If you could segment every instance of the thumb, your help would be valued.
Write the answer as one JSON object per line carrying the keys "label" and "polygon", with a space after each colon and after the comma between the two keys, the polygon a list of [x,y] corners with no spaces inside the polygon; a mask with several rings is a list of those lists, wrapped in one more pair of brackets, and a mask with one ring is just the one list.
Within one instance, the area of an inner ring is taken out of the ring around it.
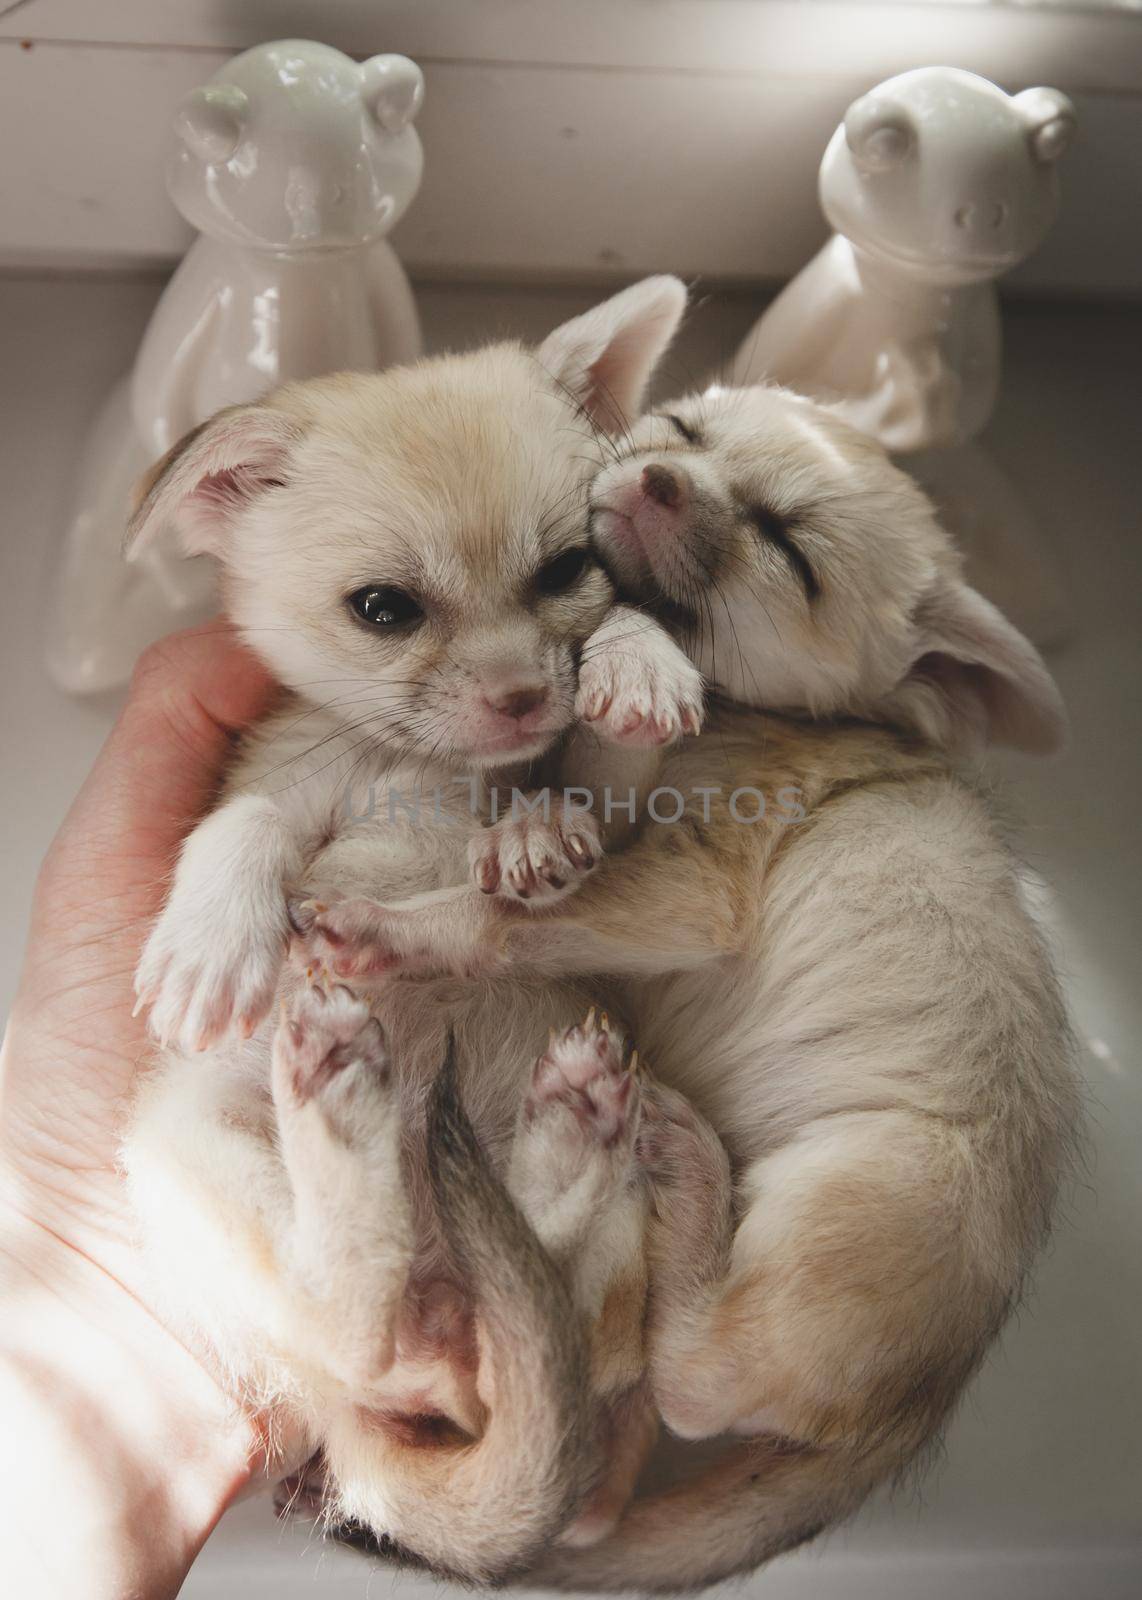
{"label": "thumb", "polygon": [[50,966],[73,985],[80,981],[72,961],[81,949],[97,959],[83,963],[109,1003],[121,1001],[129,1014],[132,976],[145,926],[160,909],[181,842],[212,803],[238,733],[267,709],[275,693],[272,679],[226,624],[211,623],[170,636],[145,652],[135,672],[125,707],[54,841],[40,876],[33,913],[28,978]]}

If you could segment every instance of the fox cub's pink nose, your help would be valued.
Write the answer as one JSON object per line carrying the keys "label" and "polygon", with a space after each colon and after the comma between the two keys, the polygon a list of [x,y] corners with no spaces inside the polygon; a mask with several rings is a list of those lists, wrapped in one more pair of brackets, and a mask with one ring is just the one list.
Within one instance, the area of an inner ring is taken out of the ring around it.
{"label": "fox cub's pink nose", "polygon": [[542,707],[548,699],[548,689],[543,684],[516,688],[496,693],[489,693],[485,696],[487,704],[496,712],[514,719],[521,719],[529,713]]}
{"label": "fox cub's pink nose", "polygon": [[687,484],[684,474],[680,471],[660,463],[652,463],[644,467],[641,475],[640,486],[643,493],[657,504],[668,509],[680,509],[686,497]]}

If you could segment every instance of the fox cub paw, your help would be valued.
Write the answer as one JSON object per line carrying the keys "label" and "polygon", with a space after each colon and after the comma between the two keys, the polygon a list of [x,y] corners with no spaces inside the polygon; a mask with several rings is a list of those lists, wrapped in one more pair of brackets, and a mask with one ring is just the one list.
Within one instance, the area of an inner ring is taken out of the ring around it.
{"label": "fox cub paw", "polygon": [[539,904],[554,902],[573,892],[598,863],[603,853],[598,827],[590,813],[583,808],[566,806],[560,797],[548,796],[547,811],[508,816],[482,831],[468,844],[471,881],[485,894]]}
{"label": "fox cub paw", "polygon": [[392,1089],[390,1065],[383,1030],[365,1003],[343,986],[310,986],[302,989],[276,1031],[273,1046],[273,1075],[275,1095],[292,1109],[317,1103],[350,1133],[354,1107],[379,1099],[388,1100]]}
{"label": "fox cub paw", "polygon": [[652,747],[669,744],[686,734],[695,735],[701,731],[703,712],[702,676],[681,649],[666,634],[645,633],[626,644],[621,636],[593,648],[589,643],[580,670],[576,710],[581,721],[595,728],[607,742],[629,746]]}
{"label": "fox cub paw", "polygon": [[557,1034],[554,1029],[546,1051],[536,1061],[523,1108],[524,1126],[529,1127],[544,1119],[558,1118],[566,1131],[566,1137],[605,1148],[632,1146],[638,1125],[643,1080],[637,1052],[631,1049],[629,1039],[612,1025],[605,1012],[597,1019],[593,1007],[584,1022]]}

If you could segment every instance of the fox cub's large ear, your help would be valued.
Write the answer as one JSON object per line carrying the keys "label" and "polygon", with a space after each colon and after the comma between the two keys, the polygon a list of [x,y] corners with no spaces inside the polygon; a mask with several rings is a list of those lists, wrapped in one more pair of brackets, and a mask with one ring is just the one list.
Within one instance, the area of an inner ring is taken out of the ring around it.
{"label": "fox cub's large ear", "polygon": [[145,549],[163,527],[174,526],[186,555],[221,554],[234,517],[263,493],[283,482],[290,454],[302,435],[296,420],[263,404],[226,408],[183,437],[150,471],[139,486],[138,503],[126,530],[125,551],[129,560]]}
{"label": "fox cub's large ear", "polygon": [[923,601],[917,615],[917,653],[912,668],[889,698],[888,710],[939,743],[972,752],[991,742],[1041,754],[1054,753],[1066,742],[1067,718],[1061,695],[1042,658],[1026,638],[985,598],[959,580],[945,580]]}
{"label": "fox cub's large ear", "polygon": [[649,378],[674,336],[685,310],[687,290],[680,280],[667,274],[644,279],[553,331],[538,349],[538,360],[554,380],[573,397],[596,424],[608,432],[621,431],[638,415]]}

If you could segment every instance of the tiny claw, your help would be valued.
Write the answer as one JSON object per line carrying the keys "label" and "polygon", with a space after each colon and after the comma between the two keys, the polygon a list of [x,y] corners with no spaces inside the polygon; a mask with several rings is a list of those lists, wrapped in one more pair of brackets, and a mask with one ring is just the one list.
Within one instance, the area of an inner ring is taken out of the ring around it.
{"label": "tiny claw", "polygon": [[584,709],[584,716],[586,720],[596,720],[603,714],[609,702],[605,690],[597,688],[586,701]]}
{"label": "tiny claw", "polygon": [[601,1029],[605,1032],[610,1032],[610,1020],[606,1011],[602,1011],[599,1021]]}
{"label": "tiny claw", "polygon": [[640,1071],[640,1062],[638,1050],[634,1049],[631,1054],[628,1065],[628,1069],[632,1075],[638,1076]]}
{"label": "tiny claw", "polygon": [[589,1030],[594,1027],[596,1015],[596,1009],[593,1005],[588,1012],[583,1026],[584,1030]]}
{"label": "tiny claw", "polygon": [[485,894],[494,893],[500,882],[500,871],[498,861],[494,855],[490,855],[478,860],[476,867],[476,880],[478,888]]}
{"label": "tiny claw", "polygon": [[131,1012],[132,1019],[137,1018],[141,1012],[145,1009],[147,1003],[145,994],[140,993],[137,997]]}

